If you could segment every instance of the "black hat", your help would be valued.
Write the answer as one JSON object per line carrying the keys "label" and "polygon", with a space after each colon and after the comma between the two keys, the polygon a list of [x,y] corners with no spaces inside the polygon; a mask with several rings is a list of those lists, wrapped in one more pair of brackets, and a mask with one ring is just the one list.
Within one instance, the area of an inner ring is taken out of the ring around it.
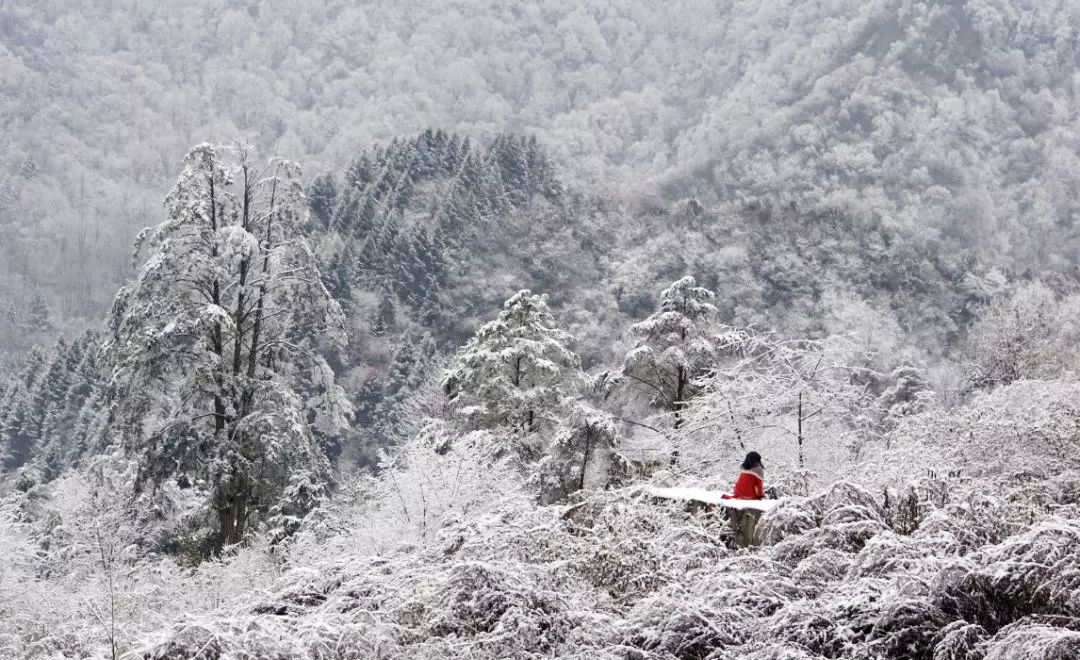
{"label": "black hat", "polygon": [[742,464],[742,469],[750,470],[756,467],[764,467],[759,453],[755,451],[751,451],[746,456]]}

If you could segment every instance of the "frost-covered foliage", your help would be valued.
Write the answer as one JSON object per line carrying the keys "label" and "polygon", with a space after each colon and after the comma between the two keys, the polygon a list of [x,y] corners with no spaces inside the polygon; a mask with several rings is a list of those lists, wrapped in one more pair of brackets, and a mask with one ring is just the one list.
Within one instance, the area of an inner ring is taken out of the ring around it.
{"label": "frost-covered foliage", "polygon": [[[0,649],[2,657],[276,658],[553,657],[662,659],[1067,658],[1077,656],[1080,520],[1077,254],[1077,8],[1068,2],[867,0],[687,2],[393,3],[251,0],[242,4],[57,1],[0,5],[0,272]],[[92,334],[42,350],[29,347],[84,325],[125,276],[121,247],[192,137],[254,133],[263,149],[299,155],[325,173],[306,181],[292,162],[255,165],[245,147],[196,146],[166,201],[166,222],[140,236],[144,261],[116,298],[104,352]],[[758,520],[759,549],[735,550],[723,517],[706,504],[663,504],[652,485],[727,490],[741,453],[764,453],[768,487],[784,499]]]}
{"label": "frost-covered foliage", "polygon": [[[151,658],[214,658],[247,653],[271,658],[628,657],[653,658],[964,658],[1005,657],[1070,658],[1076,646],[1075,540],[1080,531],[1080,477],[1076,473],[1002,490],[994,505],[1028,509],[1034,515],[970,547],[942,528],[927,523],[908,536],[889,529],[880,502],[856,485],[842,483],[768,511],[761,523],[775,531],[784,527],[783,538],[754,552],[730,550],[726,522],[710,513],[689,513],[678,505],[659,505],[636,489],[594,495],[580,505],[536,508],[521,499],[489,503],[470,516],[446,523],[422,541],[381,546],[354,534],[328,531],[342,520],[318,523],[322,533],[297,536],[272,573],[241,596],[213,606],[200,603],[174,623],[141,636],[136,648]],[[938,511],[966,527],[964,500],[976,494],[965,490]],[[251,570],[257,549],[234,561],[233,571]]]}
{"label": "frost-covered foliage", "polygon": [[869,371],[863,366],[865,359],[846,337],[835,336],[822,340],[789,340],[750,329],[719,326],[712,337],[718,354],[707,374],[698,379],[699,397],[686,413],[686,424],[674,438],[693,460],[689,463],[707,471],[714,462],[736,465],[750,447],[770,457],[770,465],[788,471],[807,468],[837,472],[828,466],[853,461],[870,436],[873,417],[865,408],[869,401],[867,384]]}
{"label": "frost-covered foliage", "polygon": [[129,461],[99,456],[82,474],[67,473],[54,482],[11,495],[0,501],[0,543],[5,551],[5,571],[0,577],[0,656],[18,658],[75,657],[123,657],[135,649],[141,636],[165,626],[183,612],[223,606],[247,590],[259,588],[275,579],[277,562],[262,539],[245,549],[235,549],[227,562],[209,561],[192,570],[144,543],[147,512],[131,506],[127,486],[136,467]]}
{"label": "frost-covered foliage", "polygon": [[1070,380],[1033,381],[1027,380],[973,396],[968,404],[949,410],[936,407],[921,414],[903,418],[895,429],[886,434],[883,442],[868,449],[859,463],[852,466],[853,475],[862,483],[876,487],[894,486],[931,473],[943,478],[951,472],[960,472],[963,477],[992,475],[1011,470],[1025,470],[1037,475],[1068,469],[1080,469],[1080,455],[1077,451],[1077,423],[1080,417],[1075,398],[1080,394],[1080,385]]}
{"label": "frost-covered foliage", "polygon": [[969,352],[973,363],[970,378],[976,386],[991,386],[1011,383],[1017,380],[1054,377],[1077,367],[1075,350],[1077,332],[1073,318],[1078,303],[1075,296],[1060,301],[1052,290],[1040,282],[1036,282],[1017,287],[1007,295],[995,298],[982,310],[971,331]]}
{"label": "frost-covered foliage", "polygon": [[[660,418],[670,417],[670,427],[677,433],[685,423],[685,410],[700,390],[700,379],[713,368],[720,353],[718,342],[711,332],[715,327],[717,311],[713,303],[715,293],[698,285],[694,277],[688,276],[678,280],[661,292],[659,309],[646,319],[628,328],[635,346],[624,355],[622,366],[612,380],[611,386],[634,395],[650,409],[662,413]],[[677,444],[671,451],[670,464],[675,465],[680,454]]]}
{"label": "frost-covered foliage", "polygon": [[[452,423],[432,419],[421,433],[387,457],[381,471],[306,517],[289,541],[272,545],[260,534],[229,556],[186,570],[128,533],[146,511],[131,510],[108,484],[125,484],[132,464],[118,459],[97,463],[83,478],[73,474],[3,499],[0,542],[14,559],[1,577],[0,650],[29,656],[122,650],[161,660],[254,655],[271,658],[508,658],[786,658],[852,660],[871,658],[1069,658],[1075,655],[1080,586],[1080,469],[1049,460],[1044,443],[1027,446],[1041,469],[955,459],[958,470],[929,472],[896,443],[879,458],[897,463],[887,490],[856,470],[804,496],[790,495],[759,518],[760,548],[736,551],[728,524],[719,513],[658,500],[638,485],[606,491],[589,490],[567,505],[537,506],[517,466],[490,458],[490,429],[463,433]],[[1034,419],[1036,394],[1052,407],[1056,401],[1030,383],[1017,383],[989,394],[1003,423],[1010,414],[1021,435]],[[953,435],[923,437],[919,456],[948,451]],[[985,400],[951,413],[956,420],[985,416]],[[732,473],[703,471],[702,484],[723,489]],[[900,424],[935,424],[935,414],[919,413]],[[117,532],[105,540],[94,533],[103,523]],[[1074,395],[1058,385],[1061,400]]]}

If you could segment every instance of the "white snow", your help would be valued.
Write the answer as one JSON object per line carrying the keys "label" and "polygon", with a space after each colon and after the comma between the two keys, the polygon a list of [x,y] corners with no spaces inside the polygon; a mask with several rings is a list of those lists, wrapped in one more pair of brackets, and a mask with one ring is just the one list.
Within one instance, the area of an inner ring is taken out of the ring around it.
{"label": "white snow", "polygon": [[751,500],[729,499],[724,498],[725,493],[698,488],[682,487],[664,488],[650,487],[645,491],[652,496],[667,499],[696,501],[723,506],[730,509],[768,511],[775,507],[780,500]]}

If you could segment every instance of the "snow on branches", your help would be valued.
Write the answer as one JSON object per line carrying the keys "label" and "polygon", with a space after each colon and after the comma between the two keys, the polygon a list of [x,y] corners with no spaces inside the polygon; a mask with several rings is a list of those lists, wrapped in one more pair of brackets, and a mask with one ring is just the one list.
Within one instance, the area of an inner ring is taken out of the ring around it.
{"label": "snow on branches", "polygon": [[166,221],[142,233],[136,248],[152,250],[133,282],[122,288],[112,309],[106,353],[112,366],[111,401],[105,433],[141,461],[138,487],[156,489],[166,478],[205,492],[219,546],[239,542],[251,522],[266,522],[267,515],[293,487],[299,472],[308,472],[307,481],[317,493],[329,467],[311,429],[332,434],[348,410],[348,404],[319,351],[344,341],[343,314],[322,285],[317,262],[301,232],[307,209],[298,166],[277,158],[262,166],[254,162],[247,147],[200,144],[190,151],[179,179],[166,199]]}

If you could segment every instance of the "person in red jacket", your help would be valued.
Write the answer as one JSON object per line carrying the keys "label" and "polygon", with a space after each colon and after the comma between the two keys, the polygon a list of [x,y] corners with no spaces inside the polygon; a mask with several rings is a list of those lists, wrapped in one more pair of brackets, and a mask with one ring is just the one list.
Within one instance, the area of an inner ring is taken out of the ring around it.
{"label": "person in red jacket", "polygon": [[741,470],[734,489],[734,499],[744,499],[753,500],[766,498],[764,487],[764,467],[759,452],[750,451],[741,465]]}

